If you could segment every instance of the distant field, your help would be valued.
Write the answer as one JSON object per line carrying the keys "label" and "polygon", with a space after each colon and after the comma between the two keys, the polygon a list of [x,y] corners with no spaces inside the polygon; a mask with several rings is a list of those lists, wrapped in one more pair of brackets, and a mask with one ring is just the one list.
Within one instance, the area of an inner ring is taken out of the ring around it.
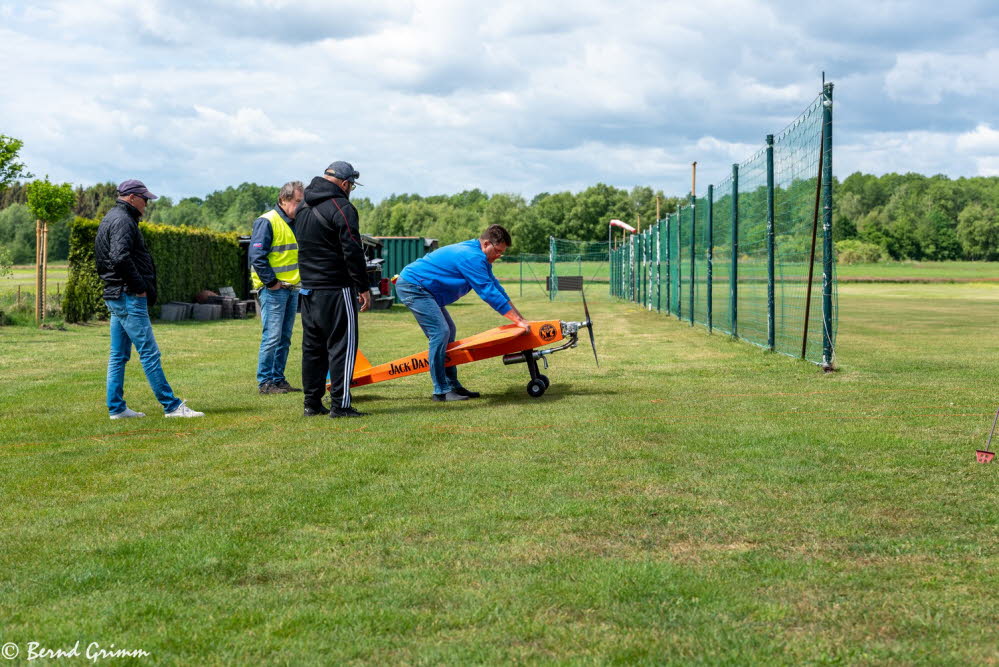
{"label": "distant field", "polygon": [[[908,261],[850,265],[838,265],[836,269],[838,277],[845,282],[865,281],[876,282],[932,282],[952,280],[958,282],[981,280],[991,281],[999,279],[999,262],[922,262]],[[567,275],[577,275],[581,272],[588,280],[607,281],[609,274],[608,262],[585,262],[579,263],[565,262],[559,264],[559,270]],[[521,263],[514,261],[505,261],[494,265],[494,272],[501,281],[519,281],[521,276]],[[543,282],[548,274],[548,262],[524,262],[523,269],[524,282]]]}
{"label": "distant field", "polygon": [[987,279],[999,279],[999,262],[889,262],[873,264],[837,265],[838,277],[849,279],[868,278],[896,280],[909,278],[920,279],[953,279],[964,280]]}
{"label": "distant field", "polygon": [[[13,275],[5,278],[0,278],[0,294],[15,293],[18,286],[33,293],[35,286],[35,265],[14,265],[13,270]],[[64,291],[68,275],[68,261],[49,263],[48,274],[48,293],[53,294]]]}

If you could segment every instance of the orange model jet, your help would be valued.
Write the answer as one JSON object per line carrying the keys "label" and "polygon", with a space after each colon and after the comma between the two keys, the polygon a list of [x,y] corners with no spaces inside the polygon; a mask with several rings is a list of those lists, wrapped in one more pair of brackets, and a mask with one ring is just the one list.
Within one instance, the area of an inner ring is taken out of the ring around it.
{"label": "orange model jet", "polygon": [[[525,330],[514,324],[505,325],[450,343],[446,355],[446,366],[453,366],[495,357],[502,356],[504,364],[527,363],[531,379],[527,386],[528,395],[536,398],[542,396],[550,384],[548,377],[539,371],[538,360],[542,361],[546,370],[548,366],[547,357],[556,352],[577,346],[579,329],[587,328],[595,360],[599,366],[596,353],[591,321],[584,297],[583,302],[586,320],[582,322],[569,322],[557,320],[531,321],[529,330]],[[428,350],[373,367],[362,353],[358,350],[351,387],[353,388],[421,373],[429,371]],[[552,347],[545,347],[559,342],[563,344]]]}

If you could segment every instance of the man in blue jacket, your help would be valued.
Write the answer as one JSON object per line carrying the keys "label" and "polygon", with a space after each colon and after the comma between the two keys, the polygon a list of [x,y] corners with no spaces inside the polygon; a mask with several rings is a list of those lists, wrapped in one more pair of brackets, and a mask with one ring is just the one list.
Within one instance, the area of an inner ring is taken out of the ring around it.
{"label": "man in blue jacket", "polygon": [[509,232],[500,225],[491,225],[477,238],[441,248],[408,265],[402,271],[396,285],[397,295],[413,314],[429,341],[429,371],[433,384],[433,401],[458,401],[478,397],[479,393],[464,388],[458,380],[456,367],[445,367],[447,345],[455,340],[456,327],[446,307],[472,290],[496,311],[526,330],[530,326],[514,306],[494,275],[491,266],[507,249],[512,241]]}
{"label": "man in blue jacket", "polygon": [[299,181],[284,183],[279,192],[277,205],[254,221],[249,250],[252,284],[257,293],[261,311],[262,333],[258,356],[257,381],[259,394],[280,394],[302,391],[286,381],[285,372],[298,307],[300,275],[298,263],[298,246],[295,231],[296,212],[304,197],[304,185]]}

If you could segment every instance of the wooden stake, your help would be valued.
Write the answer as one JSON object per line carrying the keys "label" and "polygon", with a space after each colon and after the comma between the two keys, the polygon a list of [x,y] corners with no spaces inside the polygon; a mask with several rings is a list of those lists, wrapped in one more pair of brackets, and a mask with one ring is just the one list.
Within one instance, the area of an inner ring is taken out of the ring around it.
{"label": "wooden stake", "polygon": [[695,160],[692,164],[692,182],[691,195],[696,197],[696,169],[697,163]]}
{"label": "wooden stake", "polygon": [[47,297],[47,242],[48,230],[46,221],[42,221],[42,241],[41,264],[41,278],[42,282],[41,297],[41,314],[43,321],[46,315]]}
{"label": "wooden stake", "polygon": [[658,195],[656,198],[656,217],[657,221],[661,220],[660,207],[660,198]]}
{"label": "wooden stake", "polygon": [[41,324],[41,309],[40,302],[41,278],[41,220],[36,220],[36,264],[35,287],[35,313],[36,325]]}
{"label": "wooden stake", "polygon": [[640,214],[636,214],[637,226],[637,233],[641,233],[641,223]]}

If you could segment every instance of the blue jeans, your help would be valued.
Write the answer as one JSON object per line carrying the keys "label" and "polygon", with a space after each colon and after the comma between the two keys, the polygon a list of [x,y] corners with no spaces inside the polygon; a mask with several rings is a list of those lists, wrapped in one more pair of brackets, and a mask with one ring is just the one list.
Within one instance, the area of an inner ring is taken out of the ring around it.
{"label": "blue jeans", "polygon": [[146,298],[124,294],[116,300],[104,300],[111,314],[110,327],[110,353],[107,372],[107,406],[111,415],[119,414],[127,408],[123,395],[125,366],[130,358],[132,344],[136,348],[145,375],[157,399],[163,407],[165,413],[177,409],[182,403],[181,399],[175,397],[162,369],[160,351],[155,340],[148,312]]}
{"label": "blue jeans", "polygon": [[263,287],[257,292],[261,310],[262,334],[258,357],[257,378],[258,386],[267,383],[277,383],[286,379],[284,373],[291,343],[292,334],[298,308],[299,291],[295,289],[281,288],[273,291]]}
{"label": "blue jeans", "polygon": [[447,345],[455,340],[456,328],[452,319],[445,307],[438,305],[433,296],[424,287],[399,279],[396,284],[396,292],[400,299],[412,313],[423,331],[429,340],[429,371],[433,384],[435,394],[443,394],[463,386],[458,382],[456,366],[445,367]]}

